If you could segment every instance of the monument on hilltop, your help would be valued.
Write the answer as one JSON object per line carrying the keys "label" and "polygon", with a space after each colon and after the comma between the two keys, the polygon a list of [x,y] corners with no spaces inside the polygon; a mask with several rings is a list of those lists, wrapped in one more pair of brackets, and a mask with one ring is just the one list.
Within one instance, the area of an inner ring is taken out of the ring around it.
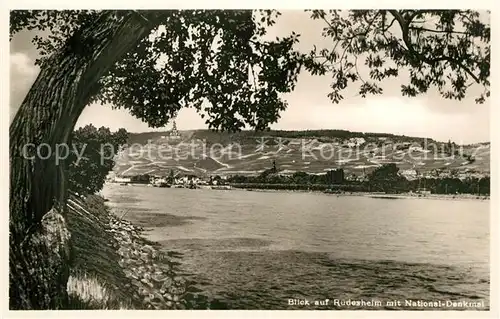
{"label": "monument on hilltop", "polygon": [[177,128],[176,122],[174,119],[172,129],[170,131],[167,137],[170,140],[176,140],[181,138],[180,132],[179,132]]}

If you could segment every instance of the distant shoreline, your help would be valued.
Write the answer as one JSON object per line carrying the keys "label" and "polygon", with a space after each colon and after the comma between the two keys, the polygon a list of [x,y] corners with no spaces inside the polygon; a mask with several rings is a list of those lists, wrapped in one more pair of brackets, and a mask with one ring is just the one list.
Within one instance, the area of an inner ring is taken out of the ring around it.
{"label": "distant shoreline", "polygon": [[[392,194],[377,192],[365,192],[361,191],[345,192],[341,192],[337,193],[333,192],[328,192],[323,190],[291,189],[254,188],[250,187],[238,187],[237,184],[231,184],[229,189],[225,188],[225,186],[214,186],[213,190],[230,190],[262,192],[298,193],[314,193],[340,197],[350,196],[367,197],[381,199],[423,199],[446,200],[476,200],[481,201],[490,200],[490,196],[467,194],[429,194],[407,193]],[[149,185],[146,184],[134,183],[127,184],[133,186],[145,187]],[[196,189],[208,189],[210,188],[200,187]],[[117,183],[111,183],[109,184],[120,185]],[[188,189],[186,186],[182,188]]]}
{"label": "distant shoreline", "polygon": [[371,192],[356,192],[334,193],[330,193],[322,191],[312,190],[289,190],[271,189],[243,188],[232,188],[235,189],[259,192],[285,192],[316,193],[321,193],[325,195],[341,197],[348,196],[367,197],[381,199],[424,199],[447,200],[490,200],[490,196],[480,196],[469,194],[457,194],[453,195],[449,194],[431,194],[423,195],[406,193],[396,194],[391,194]]}

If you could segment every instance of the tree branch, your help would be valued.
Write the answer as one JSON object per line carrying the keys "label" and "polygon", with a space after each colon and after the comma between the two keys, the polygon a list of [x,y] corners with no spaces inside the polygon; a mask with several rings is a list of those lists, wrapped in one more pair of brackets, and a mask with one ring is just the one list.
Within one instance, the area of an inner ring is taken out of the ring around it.
{"label": "tree branch", "polygon": [[392,26],[393,24],[396,20],[396,18],[393,18],[393,19],[387,27],[388,28],[383,29],[385,28],[382,28],[382,32],[384,33],[388,31]]}
{"label": "tree branch", "polygon": [[326,16],[322,16],[322,18],[329,27],[333,29],[333,27],[329,21],[324,17]]}
{"label": "tree branch", "polygon": [[364,84],[366,83],[363,79],[358,69],[357,64],[358,60],[358,56],[356,56],[354,64],[355,69],[357,74],[359,78],[363,83]]}
{"label": "tree branch", "polygon": [[[432,59],[426,57],[420,53],[415,50],[411,41],[409,31],[409,25],[412,20],[407,20],[402,16],[398,10],[388,10],[394,16],[401,28],[403,40],[406,46],[409,53],[420,60],[432,66],[436,63],[442,61],[447,61],[456,65],[462,69],[468,74],[479,84],[481,83],[479,79],[471,70],[464,66],[458,61],[450,57],[444,56],[439,57]],[[412,17],[416,16],[415,12]]]}
{"label": "tree branch", "polygon": [[414,30],[430,32],[437,33],[445,33],[462,34],[472,36],[472,34],[466,32],[456,31],[455,31],[435,30],[421,27],[415,27],[409,26],[409,29]]}
{"label": "tree branch", "polygon": [[253,81],[255,89],[257,90],[258,88],[256,81],[256,78],[254,70],[254,66],[249,64],[250,69],[251,69]]}
{"label": "tree branch", "polygon": [[362,35],[366,37],[366,36],[369,32],[372,25],[380,13],[380,11],[378,11],[370,22],[367,21],[368,25],[364,31],[364,32],[359,33],[355,34],[350,38],[349,43],[344,50],[344,51],[340,60],[341,61],[342,61],[348,48],[351,47],[352,43],[353,40],[358,37]]}

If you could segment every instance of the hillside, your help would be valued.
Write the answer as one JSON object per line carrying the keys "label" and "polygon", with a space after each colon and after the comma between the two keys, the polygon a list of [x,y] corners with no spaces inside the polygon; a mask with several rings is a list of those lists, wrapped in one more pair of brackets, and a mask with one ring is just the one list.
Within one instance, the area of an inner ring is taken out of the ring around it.
{"label": "hillside", "polygon": [[[323,173],[330,169],[342,167],[347,173],[359,175],[368,173],[378,166],[387,163],[395,163],[403,170],[415,169],[420,173],[430,172],[436,169],[466,171],[489,173],[490,143],[462,146],[453,146],[452,151],[453,155],[444,154],[442,150],[447,148],[448,143],[434,141],[429,139],[388,134],[353,132],[338,130],[296,131],[273,131],[261,132],[245,131],[232,134],[215,132],[204,130],[181,131],[178,137],[172,139],[167,132],[130,133],[127,147],[117,156],[117,163],[114,170],[117,175],[127,176],[146,174],[168,175],[171,170],[185,174],[202,175],[210,174],[225,175],[239,174],[243,175],[256,174],[272,166],[274,161],[282,174],[291,174],[298,171],[313,173]],[[473,161],[468,161],[466,156],[472,156]]]}

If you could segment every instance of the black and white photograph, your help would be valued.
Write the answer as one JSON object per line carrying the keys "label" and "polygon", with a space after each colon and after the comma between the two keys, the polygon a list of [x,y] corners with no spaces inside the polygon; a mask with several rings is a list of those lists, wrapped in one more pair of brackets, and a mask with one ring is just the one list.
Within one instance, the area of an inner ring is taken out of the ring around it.
{"label": "black and white photograph", "polygon": [[408,311],[496,313],[493,248],[495,184],[493,121],[490,92],[491,9],[437,8],[334,9],[279,9],[169,8],[166,2],[163,9],[104,9],[10,8],[5,52],[10,78],[4,82],[8,89],[9,116],[8,164],[8,234],[9,264],[5,252],[4,267],[9,273],[7,312],[19,310],[166,310],[175,312],[186,310],[249,310],[332,311],[336,316],[349,310],[400,313]]}

